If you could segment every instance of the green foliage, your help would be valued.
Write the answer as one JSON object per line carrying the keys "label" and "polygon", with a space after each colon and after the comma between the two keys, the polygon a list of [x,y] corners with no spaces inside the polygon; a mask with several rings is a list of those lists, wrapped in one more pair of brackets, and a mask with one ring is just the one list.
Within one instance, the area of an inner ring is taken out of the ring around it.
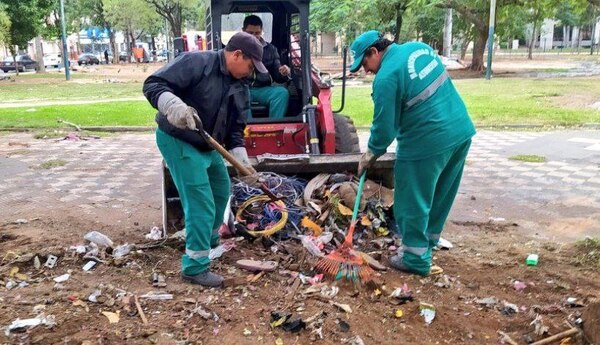
{"label": "green foliage", "polygon": [[10,43],[9,47],[11,54],[16,55],[15,44],[21,49],[27,48],[27,42],[37,36],[41,31],[43,20],[47,17],[49,3],[45,0],[22,0],[16,1],[4,0],[0,0],[0,4],[4,6],[5,11],[10,21],[10,27],[8,31]]}
{"label": "green foliage", "polygon": [[10,45],[10,19],[8,15],[5,10],[5,5],[1,3],[0,4],[0,44],[5,45]]}
{"label": "green foliage", "polygon": [[373,3],[368,0],[342,0],[338,1],[324,0],[316,0],[311,3],[310,18],[311,31],[338,32],[345,35],[347,43],[352,42],[357,35],[365,31],[373,29],[381,30],[382,20],[376,16],[376,11],[373,10]]}
{"label": "green foliage", "polygon": [[105,18],[112,23],[115,29],[125,31],[131,34],[139,34],[143,31],[150,31],[159,20],[158,16],[144,0],[130,0],[126,1],[116,0],[103,0],[104,8],[103,6]]}

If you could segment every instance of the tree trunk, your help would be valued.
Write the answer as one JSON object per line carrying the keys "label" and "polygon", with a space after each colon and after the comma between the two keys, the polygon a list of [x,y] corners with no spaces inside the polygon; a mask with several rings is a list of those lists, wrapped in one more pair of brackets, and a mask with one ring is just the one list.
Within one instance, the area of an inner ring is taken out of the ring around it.
{"label": "tree trunk", "polygon": [[181,6],[177,4],[174,8],[172,12],[168,16],[167,20],[168,19],[171,29],[174,38],[183,36],[182,35],[182,21]]}
{"label": "tree trunk", "polygon": [[129,31],[127,28],[125,32],[127,55],[127,61],[125,61],[126,63],[131,62],[131,44]]}
{"label": "tree trunk", "polygon": [[444,30],[443,49],[443,55],[449,58],[451,54],[452,44],[452,8],[447,8],[446,11],[444,26]]}
{"label": "tree trunk", "polygon": [[528,51],[528,59],[530,60],[534,59],[532,57],[532,51],[536,41],[536,33],[537,21],[534,21],[533,25],[532,34],[529,44]]}
{"label": "tree trunk", "polygon": [[106,28],[109,30],[109,42],[111,49],[113,53],[113,59],[112,63],[114,64],[118,64],[119,62],[119,53],[117,47],[115,35],[114,31],[109,27]]}
{"label": "tree trunk", "polygon": [[396,10],[396,23],[394,35],[394,40],[396,43],[400,43],[400,35],[403,22],[403,15],[404,11],[401,7],[401,5],[398,5],[398,7]]}
{"label": "tree trunk", "polygon": [[43,59],[42,40],[41,36],[36,36],[35,41],[36,59],[38,62],[38,73],[46,73],[45,66]]}
{"label": "tree trunk", "polygon": [[471,66],[469,70],[480,72],[484,70],[484,59],[485,47],[488,37],[488,31],[487,26],[483,28],[477,28],[477,36],[474,43],[473,53]]}
{"label": "tree trunk", "polygon": [[15,66],[15,70],[17,77],[19,74],[19,67],[17,59],[17,50],[13,47],[10,51],[13,58],[13,61]]}
{"label": "tree trunk", "polygon": [[460,60],[462,60],[464,61],[466,57],[466,53],[468,48],[468,46],[471,41],[465,37],[461,45],[461,51]]}

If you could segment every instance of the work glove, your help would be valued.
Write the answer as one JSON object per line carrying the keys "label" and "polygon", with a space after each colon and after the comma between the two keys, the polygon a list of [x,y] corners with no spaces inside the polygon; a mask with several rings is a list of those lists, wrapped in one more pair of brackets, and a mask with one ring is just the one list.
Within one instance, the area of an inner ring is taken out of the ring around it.
{"label": "work glove", "polygon": [[366,149],[368,150],[361,156],[358,166],[358,170],[357,175],[359,177],[371,167],[379,157],[379,156],[375,155],[370,149]]}
{"label": "work glove", "polygon": [[247,168],[251,173],[251,175],[242,176],[238,170],[238,178],[245,183],[250,186],[255,187],[260,184],[259,180],[259,176],[255,169],[252,166],[249,161],[247,150],[243,147],[236,147],[229,151],[234,157],[237,161]]}
{"label": "work glove", "polygon": [[202,128],[202,123],[195,109],[184,103],[180,98],[169,92],[163,92],[158,99],[158,110],[167,117],[168,122],[174,126],[181,129],[186,129],[197,130]]}

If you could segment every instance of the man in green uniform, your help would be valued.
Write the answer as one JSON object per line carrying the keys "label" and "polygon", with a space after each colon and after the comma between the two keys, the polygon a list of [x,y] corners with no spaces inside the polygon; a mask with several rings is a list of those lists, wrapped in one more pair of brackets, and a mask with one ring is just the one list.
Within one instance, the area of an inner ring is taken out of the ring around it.
{"label": "man in green uniform", "polygon": [[254,68],[265,73],[265,68],[261,61],[263,49],[259,41],[252,35],[245,33],[237,33],[230,40],[224,50],[184,53],[149,77],[144,83],[143,92],[150,103],[159,111],[156,116],[158,127],[156,134],[157,145],[169,169],[180,196],[185,218],[186,234],[186,249],[182,259],[182,278],[191,283],[211,287],[222,286],[223,278],[209,270],[209,251],[219,244],[218,230],[223,221],[223,217],[230,193],[230,183],[227,170],[220,154],[209,146],[196,130],[200,125],[216,140],[226,147],[242,164],[249,165],[244,139],[245,120],[250,110],[247,85],[240,80],[251,75]]}
{"label": "man in green uniform", "polygon": [[420,42],[411,42],[400,45],[390,42],[377,31],[368,31],[357,37],[351,46],[354,59],[350,72],[356,72],[362,66],[366,72],[376,74],[373,84],[374,117],[367,149],[359,163],[359,176],[374,163],[386,150],[395,138],[397,142],[395,170],[395,186],[394,213],[402,239],[403,246],[396,255],[390,258],[391,266],[402,271],[428,276],[431,268],[432,247],[436,246],[459,186],[465,161],[475,129],[463,102],[436,52],[429,46]]}
{"label": "man in green uniform", "polygon": [[290,96],[286,87],[274,83],[284,84],[289,80],[291,71],[289,67],[281,64],[279,54],[276,47],[272,44],[265,41],[263,37],[263,24],[261,18],[255,15],[248,15],[244,20],[242,30],[257,37],[263,46],[263,57],[262,62],[269,73],[263,73],[256,71],[249,77],[251,100],[263,105],[268,105],[269,109],[269,118],[276,119],[282,119],[286,115]]}

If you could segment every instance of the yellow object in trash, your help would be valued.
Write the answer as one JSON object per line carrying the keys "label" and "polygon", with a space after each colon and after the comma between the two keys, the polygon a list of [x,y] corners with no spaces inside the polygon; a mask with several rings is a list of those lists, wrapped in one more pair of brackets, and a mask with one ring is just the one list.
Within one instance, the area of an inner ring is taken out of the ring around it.
{"label": "yellow object in trash", "polygon": [[320,236],[322,232],[322,228],[316,223],[309,218],[305,216],[302,220],[300,225],[308,229],[312,232],[314,236]]}
{"label": "yellow object in trash", "polygon": [[397,309],[395,312],[395,317],[397,318],[401,318],[403,315],[403,311],[401,309]]}

